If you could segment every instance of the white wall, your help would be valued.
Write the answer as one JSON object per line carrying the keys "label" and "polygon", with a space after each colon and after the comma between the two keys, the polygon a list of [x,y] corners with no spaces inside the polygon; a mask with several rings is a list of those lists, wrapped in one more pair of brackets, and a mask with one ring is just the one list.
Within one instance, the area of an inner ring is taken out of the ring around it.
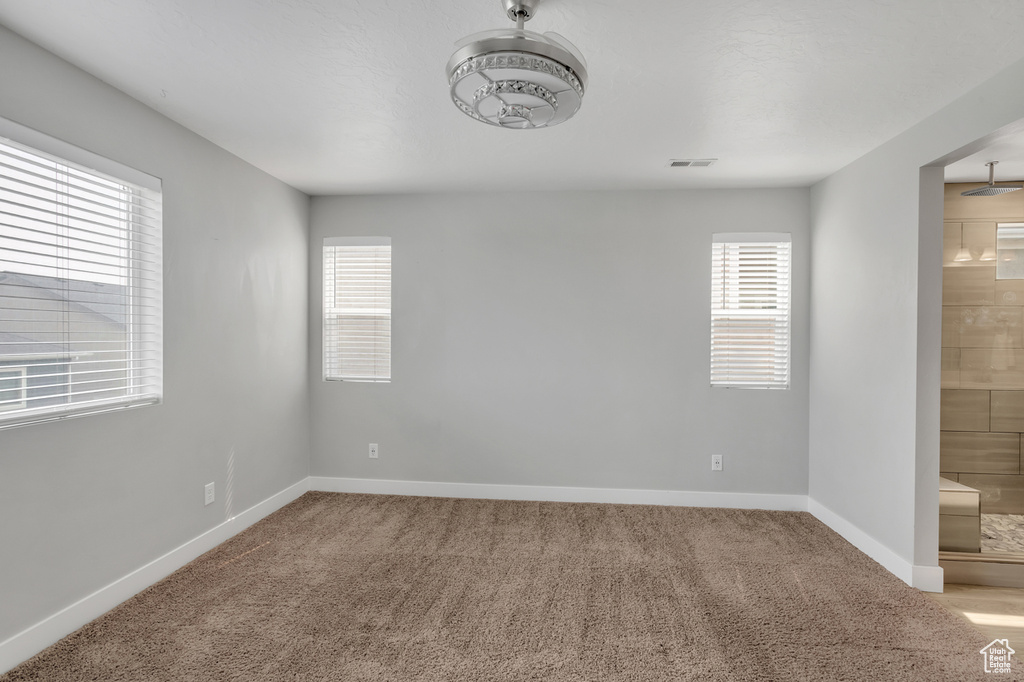
{"label": "white wall", "polygon": [[1024,62],[1019,62],[957,101],[812,188],[812,265],[810,393],[810,498],[836,516],[852,534],[864,533],[906,569],[895,571],[909,581],[910,568],[937,565],[939,330],[941,292],[942,172],[922,167],[1024,116]]}
{"label": "white wall", "polygon": [[[808,191],[788,190],[499,194],[313,198],[312,204],[311,313],[312,476],[623,489],[806,494],[808,237]],[[780,231],[794,234],[793,389],[784,391],[710,389],[709,382],[710,235],[717,231]],[[388,384],[321,382],[321,244],[323,236],[389,235],[393,241],[393,381]],[[725,472],[710,472],[710,454],[725,454]],[[369,442],[380,443],[380,459],[367,458]]]}
{"label": "white wall", "polygon": [[[0,642],[307,476],[308,470],[307,298],[308,198],[47,52],[0,27],[0,115],[163,179],[165,279],[165,402],[161,405],[0,432]],[[210,507],[203,506],[203,484],[215,481],[219,499]]]}

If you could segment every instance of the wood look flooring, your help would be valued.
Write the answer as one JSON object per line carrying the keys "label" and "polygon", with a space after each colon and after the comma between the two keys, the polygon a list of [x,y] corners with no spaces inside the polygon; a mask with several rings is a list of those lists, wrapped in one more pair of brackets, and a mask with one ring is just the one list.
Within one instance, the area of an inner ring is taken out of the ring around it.
{"label": "wood look flooring", "polygon": [[1024,660],[1024,588],[997,587],[955,584],[945,584],[943,593],[926,593],[946,609],[965,620],[989,639],[1009,639],[1010,647],[1016,651],[1016,658]]}

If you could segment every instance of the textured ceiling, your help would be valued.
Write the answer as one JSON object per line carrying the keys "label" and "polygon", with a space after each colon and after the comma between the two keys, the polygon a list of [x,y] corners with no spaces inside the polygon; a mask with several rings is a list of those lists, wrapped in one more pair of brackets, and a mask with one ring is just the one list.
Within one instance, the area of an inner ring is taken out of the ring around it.
{"label": "textured ceiling", "polygon": [[995,168],[995,183],[999,183],[1013,180],[1020,181],[1024,180],[1024,135],[1016,135],[988,144],[982,151],[976,152],[946,167],[944,175],[946,182],[976,182],[987,183],[989,170],[985,164],[990,161],[997,161]]}
{"label": "textured ceiling", "polygon": [[[816,181],[921,120],[1024,55],[1024,3],[1017,0],[655,0],[545,0],[528,29],[561,33],[576,45],[589,61],[590,85],[579,115],[559,127],[534,131],[501,130],[472,121],[456,110],[448,96],[443,69],[457,39],[478,31],[510,25],[496,0],[0,0],[0,22],[295,187],[315,194],[502,189],[565,189],[801,186]],[[669,158],[720,158],[707,169],[668,169]]]}

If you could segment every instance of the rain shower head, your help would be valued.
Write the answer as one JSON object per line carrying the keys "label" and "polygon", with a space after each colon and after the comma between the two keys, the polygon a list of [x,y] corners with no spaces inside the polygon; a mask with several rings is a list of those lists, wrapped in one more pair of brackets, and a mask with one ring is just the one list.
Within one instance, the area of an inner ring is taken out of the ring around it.
{"label": "rain shower head", "polygon": [[999,186],[989,185],[983,186],[975,189],[962,192],[962,196],[993,196],[1024,189],[1024,185],[1020,184],[1008,184]]}
{"label": "rain shower head", "polygon": [[962,192],[961,195],[966,197],[973,196],[993,196],[1022,189],[1024,189],[1024,185],[1018,183],[1014,184],[1004,184],[997,186],[994,183],[994,167],[998,162],[994,161],[985,164],[989,167],[989,181],[987,185]]}

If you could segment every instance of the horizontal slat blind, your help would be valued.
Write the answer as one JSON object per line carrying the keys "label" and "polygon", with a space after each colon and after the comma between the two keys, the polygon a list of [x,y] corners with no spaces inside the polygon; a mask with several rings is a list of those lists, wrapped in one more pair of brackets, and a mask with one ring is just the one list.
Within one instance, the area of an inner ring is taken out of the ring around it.
{"label": "horizontal slat blind", "polygon": [[391,377],[391,243],[389,238],[329,238],[324,240],[324,346],[323,355],[324,379],[375,382],[388,382]]}
{"label": "horizontal slat blind", "polygon": [[[45,420],[158,401],[162,394],[162,289],[161,192],[109,176],[7,140],[0,140],[0,427]],[[127,168],[126,174],[141,175]]]}
{"label": "horizontal slat blind", "polygon": [[790,290],[791,240],[788,234],[721,234],[715,235],[712,247],[711,386],[748,388],[788,388],[790,369]]}

